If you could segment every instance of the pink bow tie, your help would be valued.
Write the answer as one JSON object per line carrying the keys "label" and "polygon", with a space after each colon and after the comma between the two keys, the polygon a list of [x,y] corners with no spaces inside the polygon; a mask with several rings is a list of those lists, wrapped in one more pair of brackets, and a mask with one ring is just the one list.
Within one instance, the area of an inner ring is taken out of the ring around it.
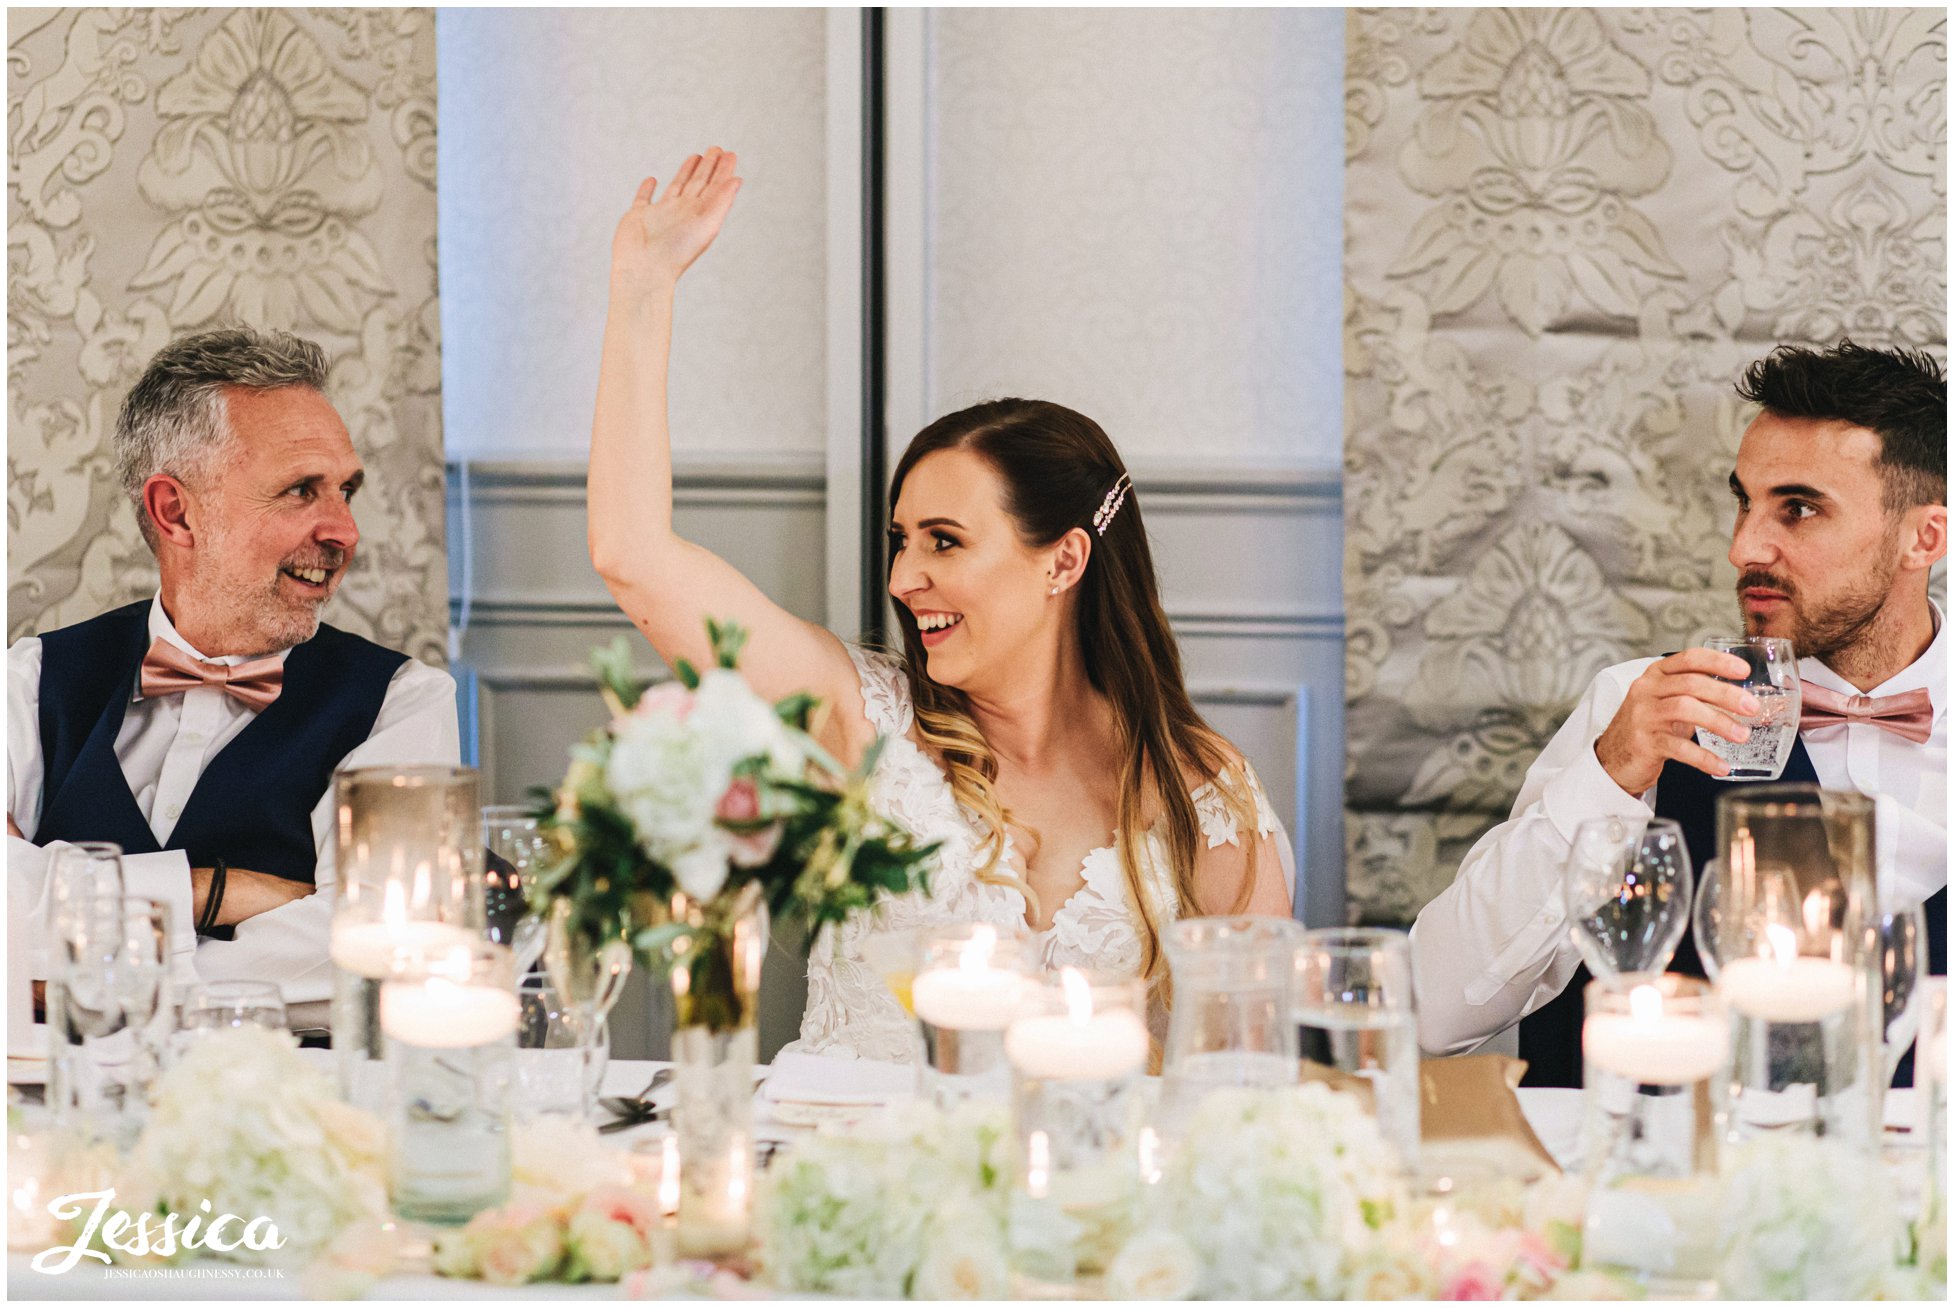
{"label": "pink bow tie", "polygon": [[156,639],[143,659],[140,674],[141,696],[146,699],[176,694],[201,686],[216,686],[253,711],[262,711],[277,699],[282,689],[283,662],[274,655],[232,665],[205,663],[162,639]]}
{"label": "pink bow tie", "polygon": [[1806,728],[1855,723],[1871,724],[1917,744],[1926,742],[1931,736],[1933,709],[1929,690],[1921,688],[1889,696],[1846,695],[1802,681],[1801,727]]}

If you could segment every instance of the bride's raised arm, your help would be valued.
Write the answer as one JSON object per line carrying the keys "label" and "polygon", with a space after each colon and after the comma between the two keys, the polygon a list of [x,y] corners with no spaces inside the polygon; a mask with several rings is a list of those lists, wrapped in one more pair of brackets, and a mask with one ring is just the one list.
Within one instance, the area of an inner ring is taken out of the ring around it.
{"label": "bride's raised arm", "polygon": [[705,618],[737,621],[751,633],[740,667],[756,690],[772,699],[805,689],[835,706],[824,742],[846,757],[854,752],[863,709],[856,671],[842,643],[831,633],[784,610],[729,563],[674,534],[667,385],[675,296],[679,278],[715,239],[741,185],[734,154],[716,149],[687,158],[659,197],[656,179],[646,179],[614,234],[609,307],[605,330],[588,474],[588,541],[592,562],[616,601],[669,664],[682,657],[703,669],[711,660]]}

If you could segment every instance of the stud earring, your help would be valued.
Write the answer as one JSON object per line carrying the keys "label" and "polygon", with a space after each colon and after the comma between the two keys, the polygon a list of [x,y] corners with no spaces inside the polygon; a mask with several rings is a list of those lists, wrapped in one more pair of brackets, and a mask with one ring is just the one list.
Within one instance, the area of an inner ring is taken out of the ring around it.
{"label": "stud earring", "polygon": [[1050,588],[1049,595],[1053,597],[1057,596],[1059,592],[1059,588],[1056,584]]}

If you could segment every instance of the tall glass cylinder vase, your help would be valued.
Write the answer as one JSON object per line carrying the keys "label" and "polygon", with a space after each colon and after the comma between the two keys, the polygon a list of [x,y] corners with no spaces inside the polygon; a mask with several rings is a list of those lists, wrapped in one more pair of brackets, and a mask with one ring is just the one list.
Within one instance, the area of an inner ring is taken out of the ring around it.
{"label": "tall glass cylinder vase", "polygon": [[670,980],[675,1007],[671,1050],[675,1068],[674,1130],[679,1140],[681,1186],[678,1219],[678,1248],[685,1256],[714,1257],[743,1250],[750,1236],[754,1160],[752,1099],[757,1058],[759,988],[768,942],[768,911],[757,884],[752,883],[702,903],[676,893],[671,904],[674,924],[692,928],[674,944]]}
{"label": "tall glass cylinder vase", "polygon": [[1922,1012],[1916,1048],[1914,1093],[1915,1129],[1924,1139],[1925,1176],[1922,1193],[1922,1208],[1926,1223],[1936,1223],[1944,1230],[1948,1217],[1947,1191],[1948,1077],[1947,1054],[1948,1012],[1948,984],[1943,976],[1926,981],[1920,1000]]}
{"label": "tall glass cylinder vase", "polygon": [[1171,924],[1161,934],[1170,969],[1172,999],[1162,1069],[1161,1127],[1171,1140],[1208,1092],[1223,1087],[1269,1087],[1294,1084],[1297,1077],[1297,1027],[1293,1009],[1294,969],[1304,929],[1292,920],[1267,917],[1189,918]]}
{"label": "tall glass cylinder vase", "polygon": [[1076,1280],[1101,1275],[1138,1220],[1145,1158],[1145,1072],[1150,1042],[1144,1018],[1145,988],[1140,982],[1094,978],[1069,966],[1048,984],[1026,996],[1006,1033],[1005,1048],[1012,1068],[1016,1182],[1010,1230],[1015,1298],[1072,1297]]}
{"label": "tall glass cylinder vase", "polygon": [[1803,785],[1753,787],[1724,794],[1717,807],[1722,876],[1717,987],[1733,1025],[1731,1132],[1737,1139],[1786,1130],[1838,1137],[1874,1156],[1879,1146],[1882,1080],[1880,964],[1876,931],[1874,804],[1867,796]]}
{"label": "tall glass cylinder vase", "polygon": [[449,949],[483,939],[486,926],[476,773],[471,767],[429,766],[346,770],[337,774],[338,882],[330,940],[334,972],[332,1039],[344,1097],[358,1106],[379,1112],[385,1100],[384,1035],[380,1018],[380,989],[399,953]]}
{"label": "tall glass cylinder vase", "polygon": [[455,1224],[506,1200],[510,1189],[513,1056],[520,1016],[511,951],[486,939],[397,951],[379,993],[380,1022],[388,1043],[389,1097],[389,1186],[394,1211],[404,1219]]}
{"label": "tall glass cylinder vase", "polygon": [[1695,1296],[1714,1289],[1719,1165],[1728,1083],[1730,1032],[1715,992],[1703,981],[1675,975],[1625,973],[1592,981],[1585,991],[1583,1150],[1590,1190],[1583,1245],[1583,1265],[1612,1269],[1638,1281],[1653,1293]]}
{"label": "tall glass cylinder vase", "polygon": [[968,1099],[1008,1100],[1012,1081],[1004,1050],[1004,1036],[1035,971],[1030,952],[1023,940],[1002,938],[991,924],[976,922],[925,934],[915,959],[910,1001],[923,1037],[924,1060],[919,1066],[919,1092],[945,1109]]}

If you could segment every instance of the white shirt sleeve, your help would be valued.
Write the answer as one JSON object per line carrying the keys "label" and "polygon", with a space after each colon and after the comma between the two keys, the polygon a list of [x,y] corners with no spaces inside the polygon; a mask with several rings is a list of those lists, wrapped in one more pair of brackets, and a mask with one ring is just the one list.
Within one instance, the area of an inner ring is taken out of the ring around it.
{"label": "white shirt sleeve", "polygon": [[1654,795],[1630,796],[1613,781],[1594,754],[1593,744],[1617,712],[1633,679],[1655,660],[1643,659],[1610,667],[1599,673],[1564,724],[1530,767],[1509,819],[1483,836],[1462,861],[1456,880],[1421,911],[1410,933],[1420,1046],[1432,1055],[1460,1054],[1494,1035],[1559,994],[1576,970],[1580,959],[1568,936],[1559,892],[1562,870],[1577,824],[1592,817],[1647,818]]}
{"label": "white shirt sleeve", "polygon": [[[23,834],[7,840],[7,874],[10,880],[9,947],[24,950],[31,978],[47,979],[50,965],[45,929],[51,892],[49,872],[54,853],[68,845],[60,840],[41,847],[31,843],[40,819],[45,768],[39,732],[38,695],[43,646],[37,637],[18,640],[8,651],[8,816]],[[179,980],[188,978],[189,961],[197,946],[192,912],[193,896],[187,855],[179,850],[123,856],[124,893],[169,905],[174,973]]]}
{"label": "white shirt sleeve", "polygon": [[[287,1005],[330,998],[332,984],[328,939],[336,887],[336,808],[331,787],[314,808],[312,822],[316,850],[315,893],[239,923],[231,941],[207,940],[196,951],[196,972],[203,980],[248,979],[276,981],[282,987]],[[454,682],[450,674],[412,659],[396,672],[370,737],[341,760],[338,768],[390,765],[451,764],[459,763],[459,734]]]}

